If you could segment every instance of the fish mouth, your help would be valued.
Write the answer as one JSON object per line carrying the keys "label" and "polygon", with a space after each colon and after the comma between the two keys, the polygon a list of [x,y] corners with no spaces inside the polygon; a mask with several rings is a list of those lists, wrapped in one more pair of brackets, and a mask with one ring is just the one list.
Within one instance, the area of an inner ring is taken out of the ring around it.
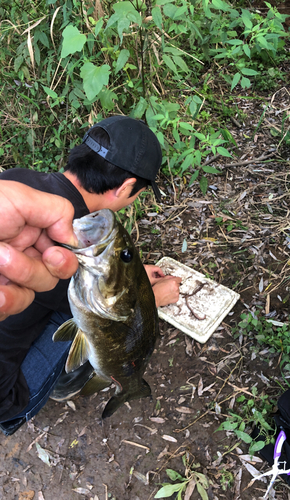
{"label": "fish mouth", "polygon": [[80,263],[84,265],[83,257],[95,257],[103,252],[103,251],[114,238],[117,230],[116,227],[116,219],[114,213],[109,209],[102,209],[79,219],[75,219],[73,222],[73,229],[78,241],[78,246],[74,247],[67,245],[63,245],[65,246],[75,253]]}

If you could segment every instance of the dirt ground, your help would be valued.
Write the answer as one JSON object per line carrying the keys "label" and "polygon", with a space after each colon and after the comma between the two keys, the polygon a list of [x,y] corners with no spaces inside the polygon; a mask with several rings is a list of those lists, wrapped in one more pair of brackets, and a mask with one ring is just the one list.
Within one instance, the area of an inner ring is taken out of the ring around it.
{"label": "dirt ground", "polygon": [[[60,404],[50,400],[40,413],[10,437],[0,436],[0,498],[7,500],[75,500],[85,498],[93,500],[152,500],[164,482],[172,484],[165,469],[173,469],[185,478],[184,458],[191,464],[191,469],[206,476],[209,483],[208,500],[257,500],[265,494],[267,483],[258,481],[247,488],[252,477],[248,469],[252,466],[264,471],[269,467],[257,454],[250,460],[247,446],[228,431],[215,431],[231,411],[239,412],[238,396],[251,394],[251,388],[256,385],[259,395],[266,394],[276,401],[286,387],[279,370],[279,356],[245,334],[234,336],[232,331],[242,312],[261,310],[265,314],[283,322],[288,321],[289,305],[289,168],[290,151],[280,135],[283,112],[290,107],[289,91],[281,83],[280,91],[270,96],[237,96],[232,105],[238,112],[228,120],[227,126],[237,142],[234,158],[208,157],[207,163],[220,168],[222,175],[209,177],[209,190],[203,197],[197,183],[187,186],[190,175],[183,178],[161,175],[160,186],[166,195],[164,203],[147,209],[132,234],[143,256],[144,263],[154,263],[164,256],[169,256],[197,270],[239,293],[240,300],[205,344],[198,343],[168,323],[160,320],[160,336],[144,377],[152,389],[153,399],[136,400],[125,405],[107,420],[101,422],[102,409],[115,389],[87,398],[77,398],[67,404]],[[285,500],[290,498],[288,485],[277,479],[271,498]],[[218,106],[209,110],[213,119],[219,120]],[[202,498],[196,488],[189,498],[195,500]]]}

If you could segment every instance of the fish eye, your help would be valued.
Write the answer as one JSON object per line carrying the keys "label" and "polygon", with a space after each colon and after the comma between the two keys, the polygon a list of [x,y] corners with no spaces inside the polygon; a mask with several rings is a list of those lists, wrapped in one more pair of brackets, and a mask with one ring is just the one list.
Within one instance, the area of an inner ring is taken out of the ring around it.
{"label": "fish eye", "polygon": [[127,248],[123,250],[122,250],[120,254],[121,259],[126,263],[128,263],[132,260],[133,256],[133,252],[129,249]]}

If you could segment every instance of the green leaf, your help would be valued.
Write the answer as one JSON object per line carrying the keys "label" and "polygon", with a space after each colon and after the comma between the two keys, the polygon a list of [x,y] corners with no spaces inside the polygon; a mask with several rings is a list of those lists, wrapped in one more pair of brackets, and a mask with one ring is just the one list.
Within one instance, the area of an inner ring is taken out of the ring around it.
{"label": "green leaf", "polygon": [[142,97],[140,97],[140,99],[138,103],[131,114],[132,117],[137,119],[141,119],[148,106],[147,100]]}
{"label": "green leaf", "polygon": [[116,63],[115,74],[119,72],[125,65],[129,58],[130,54],[129,50],[125,49],[122,49],[120,53]]}
{"label": "green leaf", "polygon": [[97,36],[102,28],[103,26],[103,18],[100,18],[97,22],[95,26],[95,36]]}
{"label": "green leaf", "polygon": [[177,68],[176,67],[174,63],[171,58],[171,57],[167,56],[169,55],[163,54],[163,60],[165,63],[173,72],[178,74]]}
{"label": "green leaf", "polygon": [[248,444],[252,442],[252,440],[251,436],[246,433],[242,431],[236,430],[235,433],[239,439],[240,439],[246,443],[248,443]]}
{"label": "green leaf", "polygon": [[139,13],[129,0],[125,0],[120,2],[113,4],[113,8],[118,17],[119,22],[120,21],[125,18],[126,18],[132,22],[136,23],[140,26],[142,22],[142,19]]}
{"label": "green leaf", "polygon": [[229,5],[225,2],[221,0],[212,0],[212,5],[216,8],[225,12],[230,10],[230,9]]}
{"label": "green leaf", "polygon": [[208,500],[208,496],[206,491],[201,484],[197,482],[197,485],[196,483],[197,490],[200,495],[202,499],[203,500]]}
{"label": "green leaf", "polygon": [[176,484],[168,484],[164,486],[158,491],[154,497],[155,498],[167,498],[173,495],[173,493],[177,492],[182,489],[184,488],[185,483],[178,483]]}
{"label": "green leaf", "polygon": [[243,89],[245,88],[249,88],[251,86],[251,82],[248,78],[244,77],[242,77],[241,81],[241,85]]}
{"label": "green leaf", "polygon": [[129,19],[125,18],[118,20],[118,28],[117,28],[120,39],[121,44],[123,40],[123,33],[127,31],[129,29],[131,22]]}
{"label": "green leaf", "polygon": [[110,65],[103,65],[99,67],[96,66],[90,62],[86,62],[81,68],[80,75],[83,81],[84,90],[88,99],[91,100],[95,98],[99,93],[104,85],[108,84],[110,72]]}
{"label": "green leaf", "polygon": [[98,95],[99,98],[101,103],[102,108],[107,110],[110,111],[115,107],[115,103],[114,103],[113,99],[117,99],[118,96],[111,90],[105,87],[101,91]]}
{"label": "green leaf", "polygon": [[63,42],[61,54],[61,58],[65,58],[69,55],[82,50],[84,45],[86,42],[86,36],[79,31],[78,28],[72,25],[68,25],[64,30],[62,34],[63,38]]}
{"label": "green leaf", "polygon": [[232,156],[224,147],[220,146],[218,147],[217,148],[217,152],[223,156],[228,157],[232,157]]}
{"label": "green leaf", "polygon": [[185,130],[192,131],[192,127],[193,129],[192,125],[186,122],[181,122],[180,120],[179,125],[179,126],[185,129]]}
{"label": "green leaf", "polygon": [[259,74],[260,73],[252,69],[248,68],[243,68],[241,69],[240,70],[243,75],[252,76],[254,76]]}
{"label": "green leaf", "polygon": [[263,36],[259,35],[258,35],[256,39],[256,42],[263,48],[269,50],[270,48],[270,51],[272,47]]}
{"label": "green leaf", "polygon": [[35,61],[37,65],[40,65],[40,51],[38,46],[36,42],[34,45],[34,51]]}
{"label": "green leaf", "polygon": [[163,11],[164,15],[170,17],[168,18],[174,19],[174,16],[177,10],[177,7],[172,3],[168,3],[170,4],[166,4],[163,8]]}
{"label": "green leaf", "polygon": [[259,451],[265,446],[265,441],[257,441],[252,443],[249,449],[249,452],[252,453]]}
{"label": "green leaf", "polygon": [[[223,422],[222,422],[220,426],[218,427],[217,431],[225,430],[228,431],[234,430],[238,427],[239,423],[237,422],[232,422],[227,420]],[[223,221],[223,218],[221,217],[217,217],[216,220],[217,223],[219,223]],[[218,220],[219,219],[221,220]]]}
{"label": "green leaf", "polygon": [[38,38],[40,41],[45,47],[49,48],[49,41],[47,36],[45,32],[39,30],[38,34]]}
{"label": "green leaf", "polygon": [[197,178],[199,174],[199,170],[196,170],[192,176],[189,181],[189,185],[190,187]]}
{"label": "green leaf", "polygon": [[[164,136],[162,132],[160,132],[160,131],[156,133],[156,135],[161,145],[165,148],[166,148],[167,143],[165,144]],[[148,119],[147,117],[147,121],[148,123]]]}
{"label": "green leaf", "polygon": [[246,44],[244,44],[243,47],[244,52],[250,59],[251,57],[251,51],[248,45]]}
{"label": "green leaf", "polygon": [[194,164],[200,165],[201,163],[201,152],[198,150],[196,150],[194,154]]}
{"label": "green leaf", "polygon": [[14,61],[14,71],[17,73],[21,66],[23,62],[23,60],[24,60],[22,55],[20,55],[16,57]]}
{"label": "green leaf", "polygon": [[247,29],[252,30],[253,25],[251,19],[251,14],[248,10],[242,9],[242,13],[241,17],[244,24]]}
{"label": "green leaf", "polygon": [[208,181],[207,181],[206,177],[202,176],[199,183],[200,187],[201,190],[204,195],[206,194],[208,185]]}
{"label": "green leaf", "polygon": [[42,86],[47,95],[53,98],[54,99],[56,99],[58,97],[57,93],[48,87],[44,86]]}
{"label": "green leaf", "polygon": [[152,10],[152,14],[153,20],[157,27],[161,30],[162,30],[162,15],[161,10],[159,6],[155,6]]}
{"label": "green leaf", "polygon": [[173,60],[183,71],[188,73],[190,71],[185,61],[178,55],[174,55],[173,58]]}
{"label": "green leaf", "polygon": [[243,44],[243,41],[238,39],[239,40],[234,39],[232,40],[227,40],[227,42],[229,45],[238,46]]}
{"label": "green leaf", "polygon": [[214,167],[207,165],[209,166],[203,166],[202,168],[204,172],[208,173],[217,174],[222,173],[219,170]]}
{"label": "green leaf", "polygon": [[192,154],[188,154],[185,159],[181,165],[181,174],[187,170],[190,165],[192,165],[193,161],[193,156]]}
{"label": "green leaf", "polygon": [[231,90],[233,90],[233,89],[238,83],[241,77],[241,74],[240,73],[236,73],[233,78],[231,86]]}
{"label": "green leaf", "polygon": [[158,0],[158,5],[163,6],[161,5],[165,5],[169,3],[172,3],[173,0]]}
{"label": "green leaf", "polygon": [[195,137],[199,139],[201,141],[205,141],[206,137],[204,134],[198,132],[194,132]]}
{"label": "green leaf", "polygon": [[179,480],[183,481],[184,479],[179,473],[172,469],[166,469],[166,472],[169,478],[173,481]]}
{"label": "green leaf", "polygon": [[230,133],[228,129],[224,128],[226,129],[221,129],[221,131],[222,135],[227,142],[231,142],[233,144],[237,147],[237,144],[234,138],[231,133]]}

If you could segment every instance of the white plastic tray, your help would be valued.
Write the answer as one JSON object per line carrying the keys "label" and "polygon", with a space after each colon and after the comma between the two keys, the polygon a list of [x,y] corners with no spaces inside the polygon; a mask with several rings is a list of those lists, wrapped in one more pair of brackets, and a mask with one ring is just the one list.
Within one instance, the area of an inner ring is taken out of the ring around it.
{"label": "white plastic tray", "polygon": [[166,275],[172,275],[182,277],[182,282],[180,288],[180,296],[179,300],[176,304],[172,304],[158,308],[158,313],[160,318],[170,323],[196,340],[201,343],[205,343],[214,332],[221,322],[234,306],[239,299],[240,295],[232,290],[212,280],[207,278],[202,274],[181,263],[169,257],[163,257],[156,265],[160,267]]}

